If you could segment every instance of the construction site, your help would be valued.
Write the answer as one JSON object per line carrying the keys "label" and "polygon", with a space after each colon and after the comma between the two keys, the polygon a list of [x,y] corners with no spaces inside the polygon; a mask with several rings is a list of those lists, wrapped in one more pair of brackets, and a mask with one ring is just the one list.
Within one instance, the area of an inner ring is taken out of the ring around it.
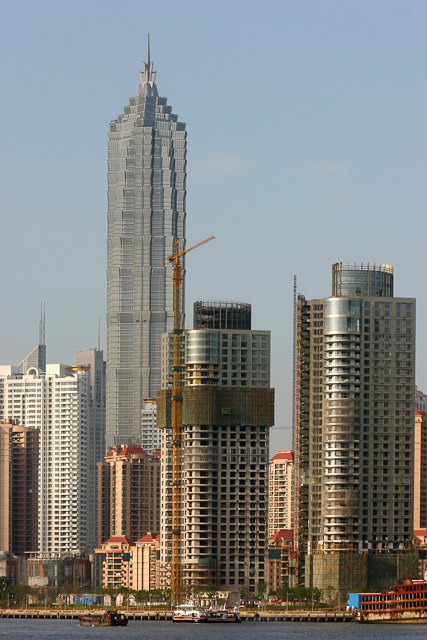
{"label": "construction site", "polygon": [[[274,393],[273,389],[214,387],[182,388],[181,449],[180,556],[180,593],[186,593],[208,584],[224,587],[237,599],[239,588],[255,589],[256,585],[267,575],[265,562],[268,530],[267,523],[268,495],[268,431],[274,416]],[[162,430],[163,439],[170,451],[172,435],[171,427],[172,390],[168,389],[158,392],[158,425]],[[164,489],[165,532],[163,549],[165,564],[172,559],[172,483]],[[171,464],[165,459],[165,475],[171,478]]]}
{"label": "construction site", "polygon": [[[374,592],[391,590],[395,584],[403,580],[419,578],[418,561],[419,561],[418,550],[412,543],[402,543],[397,544],[389,543],[368,543],[364,546],[342,545],[342,549],[331,552],[326,551],[322,543],[311,543],[307,552],[303,555],[305,564],[305,586],[316,588],[324,592],[330,589],[341,593],[358,592]],[[293,554],[292,567],[297,560],[297,554]]]}

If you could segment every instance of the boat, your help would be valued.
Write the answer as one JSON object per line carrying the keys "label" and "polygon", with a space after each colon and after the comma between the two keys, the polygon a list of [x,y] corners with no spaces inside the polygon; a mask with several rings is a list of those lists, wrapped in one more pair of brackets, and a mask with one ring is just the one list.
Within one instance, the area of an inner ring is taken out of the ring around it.
{"label": "boat", "polygon": [[355,615],[355,621],[362,623],[410,623],[427,624],[427,582],[419,580],[405,580],[403,583],[395,585],[392,592],[380,593],[359,593],[358,609]]}
{"label": "boat", "polygon": [[118,613],[117,611],[107,611],[103,614],[84,614],[79,616],[80,626],[125,626],[129,623],[126,615]]}
{"label": "boat", "polygon": [[197,607],[194,604],[190,603],[188,604],[178,605],[175,610],[173,616],[173,622],[186,622],[199,623],[204,621],[204,617],[206,612],[202,609]]}
{"label": "boat", "polygon": [[219,610],[214,610],[206,611],[204,617],[203,622],[210,623],[240,623],[241,621],[240,614],[235,611],[223,609]]}

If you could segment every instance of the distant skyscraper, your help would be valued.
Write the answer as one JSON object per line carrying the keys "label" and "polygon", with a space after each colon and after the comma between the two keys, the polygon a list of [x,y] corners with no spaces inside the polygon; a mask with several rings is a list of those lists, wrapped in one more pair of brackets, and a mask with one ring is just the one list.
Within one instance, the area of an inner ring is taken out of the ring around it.
{"label": "distant skyscraper", "polygon": [[75,368],[88,367],[88,383],[87,396],[88,402],[87,425],[87,523],[88,540],[95,545],[96,539],[97,517],[97,463],[103,461],[105,454],[105,362],[103,358],[103,351],[98,349],[91,349],[84,351],[75,352]]}
{"label": "distant skyscraper", "polygon": [[19,363],[18,368],[21,373],[26,373],[30,367],[35,367],[44,373],[46,370],[46,356],[45,333],[45,313],[43,304],[42,304],[40,321],[39,324],[39,344]]}
{"label": "distant skyscraper", "polygon": [[[110,124],[108,143],[108,219],[107,266],[107,448],[124,443],[140,444],[140,437],[142,404],[145,399],[154,398],[161,385],[161,335],[173,328],[173,301],[172,270],[166,259],[175,251],[176,240],[180,240],[180,250],[185,248],[186,148],[185,124],[179,122],[165,98],[159,97],[148,44],[147,57],[136,97],[130,99],[124,113]],[[184,292],[181,305],[184,309]]]}

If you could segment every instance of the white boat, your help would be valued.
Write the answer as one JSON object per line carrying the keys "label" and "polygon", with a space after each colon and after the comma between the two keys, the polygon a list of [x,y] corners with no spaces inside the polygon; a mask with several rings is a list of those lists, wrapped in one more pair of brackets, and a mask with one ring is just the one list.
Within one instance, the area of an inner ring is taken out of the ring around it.
{"label": "white boat", "polygon": [[178,605],[174,612],[173,618],[173,622],[191,622],[195,623],[204,622],[205,614],[204,610],[190,603],[188,604]]}

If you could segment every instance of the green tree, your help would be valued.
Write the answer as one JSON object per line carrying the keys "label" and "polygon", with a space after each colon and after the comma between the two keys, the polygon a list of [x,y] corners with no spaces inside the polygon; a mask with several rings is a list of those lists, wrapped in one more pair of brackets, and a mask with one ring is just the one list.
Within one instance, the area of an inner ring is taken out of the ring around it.
{"label": "green tree", "polygon": [[208,584],[205,589],[206,596],[211,600],[215,598],[217,596],[218,592],[216,585],[212,584]]}
{"label": "green tree", "polygon": [[137,602],[145,602],[147,601],[149,596],[149,592],[145,590],[140,590],[135,593],[135,598]]}
{"label": "green tree", "polygon": [[263,599],[264,594],[267,588],[267,584],[264,580],[260,580],[257,585],[257,595],[259,600]]}
{"label": "green tree", "polygon": [[7,596],[10,590],[11,584],[12,584],[10,579],[6,577],[0,577],[0,599],[8,598],[7,597]]}

